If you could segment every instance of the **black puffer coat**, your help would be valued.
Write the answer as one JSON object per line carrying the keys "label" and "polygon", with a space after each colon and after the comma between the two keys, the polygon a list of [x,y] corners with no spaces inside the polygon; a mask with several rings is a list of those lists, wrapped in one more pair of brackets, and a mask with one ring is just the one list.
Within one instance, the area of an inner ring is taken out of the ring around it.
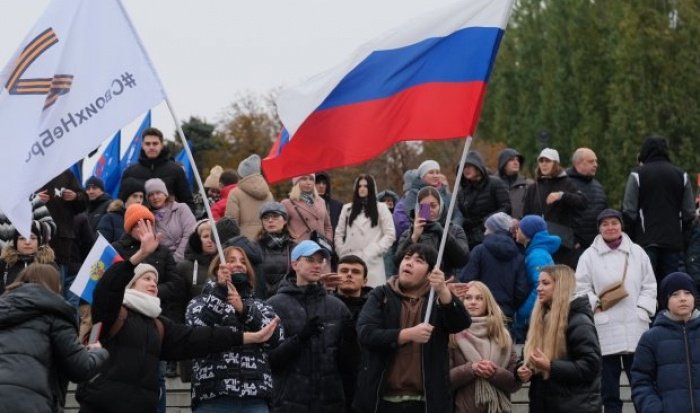
{"label": "black puffer coat", "polygon": [[265,232],[260,238],[257,243],[262,253],[262,262],[260,265],[260,272],[255,274],[264,280],[266,299],[276,294],[282,281],[291,269],[291,260],[290,255],[292,250],[296,244],[292,238],[287,234],[281,235],[275,238]]}
{"label": "black puffer coat", "polygon": [[89,352],[78,343],[76,317],[75,310],[60,296],[37,284],[26,284],[0,297],[0,412],[61,412],[64,404],[68,380],[79,382],[91,379],[108,357],[107,351],[102,349]]}
{"label": "black puffer coat", "polygon": [[578,297],[571,302],[566,333],[567,356],[563,359],[552,360],[549,380],[544,380],[541,375],[533,376],[529,391],[529,407],[531,412],[546,413],[558,413],[562,412],[571,413],[596,413],[601,411],[602,402],[600,394],[601,386],[602,356],[589,302],[586,297]]}
{"label": "black puffer coat", "polygon": [[149,179],[154,178],[160,178],[165,184],[169,194],[175,196],[177,202],[186,203],[194,213],[195,207],[192,192],[188,182],[183,168],[171,158],[168,148],[164,147],[157,158],[153,159],[147,158],[143,150],[141,150],[138,162],[128,167],[122,174],[122,182],[128,178],[134,178],[142,184]]}
{"label": "black puffer coat", "polygon": [[[275,392],[271,411],[276,413],[283,412],[308,412],[312,413],[343,412],[345,408],[344,392],[339,363],[344,356],[339,351],[346,346],[343,342],[354,339],[352,317],[347,307],[337,298],[326,294],[324,288],[316,284],[300,287],[285,279],[282,283],[277,294],[267,300],[282,321],[286,339],[270,353]],[[302,330],[307,320],[315,316],[319,317],[324,326],[322,333],[303,342],[298,335]]]}
{"label": "black puffer coat", "polygon": [[[186,290],[183,279],[177,271],[175,262],[172,253],[165,247],[160,245],[157,250],[145,259],[144,262],[155,267],[158,272],[158,295],[161,301],[161,306],[165,316],[180,322],[184,321],[184,313],[186,304],[185,297]],[[127,260],[138,251],[140,247],[140,243],[128,234],[124,234],[120,240],[112,244],[112,245],[123,259]]]}
{"label": "black puffer coat", "polygon": [[108,333],[119,315],[124,297],[125,287],[133,277],[135,266],[127,260],[112,265],[101,278],[94,290],[92,313],[93,322],[103,322],[101,342],[110,354],[110,360],[102,370],[102,374],[92,381],[79,386],[76,397],[81,405],[81,413],[153,413],[157,407],[159,391],[158,376],[160,360],[179,360],[187,358],[203,357],[208,354],[222,351],[243,342],[243,332],[232,327],[190,327],[175,323],[161,316],[159,320],[163,323],[164,333],[162,340],[154,319],[132,310],[127,310],[127,317],[115,337],[108,337]]}
{"label": "black puffer coat", "polygon": [[[524,215],[534,214],[542,216],[545,220],[554,222],[568,227],[572,227],[574,214],[576,210],[581,210],[586,207],[587,203],[586,197],[576,186],[571,179],[567,176],[564,170],[556,177],[543,177],[538,179],[534,184],[530,185],[526,188],[524,203]],[[546,198],[551,192],[564,192],[563,197],[559,201],[549,205],[546,204]]]}
{"label": "black puffer coat", "polygon": [[475,167],[481,172],[481,180],[474,182],[467,180],[464,176],[460,177],[459,187],[457,197],[457,205],[463,217],[462,227],[467,237],[468,243],[472,249],[483,241],[484,225],[486,218],[494,213],[501,212],[511,215],[511,206],[508,188],[505,183],[495,176],[490,176],[480,156],[471,151],[467,156],[465,163]]}
{"label": "black puffer coat", "polygon": [[572,227],[578,243],[580,244],[582,249],[588,248],[598,234],[597,215],[608,207],[608,199],[605,191],[599,181],[592,176],[587,176],[579,174],[574,168],[569,168],[566,172],[575,185],[586,197],[586,205],[585,209],[578,209],[574,215]]}

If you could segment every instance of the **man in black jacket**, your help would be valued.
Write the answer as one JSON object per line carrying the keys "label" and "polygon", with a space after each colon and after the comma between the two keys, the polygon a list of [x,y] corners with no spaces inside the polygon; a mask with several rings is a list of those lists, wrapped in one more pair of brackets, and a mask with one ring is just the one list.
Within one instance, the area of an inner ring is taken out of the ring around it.
{"label": "man in black jacket", "polygon": [[657,279],[657,285],[668,274],[678,270],[684,243],[689,235],[695,215],[692,187],[687,173],[671,163],[666,140],[662,137],[650,134],[643,143],[638,156],[641,165],[633,170],[628,179],[623,200],[623,214],[625,230],[637,244],[643,247],[649,256]]}
{"label": "man in black jacket", "polygon": [[88,222],[93,233],[96,234],[97,230],[97,226],[102,216],[107,212],[107,208],[113,199],[109,194],[105,193],[105,188],[104,181],[96,176],[92,176],[85,182],[85,192],[88,199],[87,208]]}
{"label": "man in black jacket", "polygon": [[[433,247],[422,244],[414,244],[407,248],[399,267],[399,274],[389,279],[387,284],[375,288],[370,294],[360,314],[357,327],[363,358],[353,407],[359,412],[453,412],[453,404],[451,392],[447,381],[449,365],[448,360],[448,347],[449,334],[456,333],[469,327],[471,320],[460,300],[451,293],[447,286],[443,273],[436,266],[437,253]],[[429,304],[432,308],[429,324],[422,322]],[[429,292],[433,287],[437,300],[429,303]]]}
{"label": "man in black jacket", "polygon": [[143,184],[149,179],[154,178],[160,178],[165,184],[169,194],[173,194],[178,202],[186,203],[194,213],[195,207],[192,192],[187,180],[184,169],[170,157],[169,151],[164,144],[163,135],[161,131],[155,128],[147,128],[142,135],[142,148],[138,162],[128,167],[122,174],[122,182],[127,178],[135,178]]}

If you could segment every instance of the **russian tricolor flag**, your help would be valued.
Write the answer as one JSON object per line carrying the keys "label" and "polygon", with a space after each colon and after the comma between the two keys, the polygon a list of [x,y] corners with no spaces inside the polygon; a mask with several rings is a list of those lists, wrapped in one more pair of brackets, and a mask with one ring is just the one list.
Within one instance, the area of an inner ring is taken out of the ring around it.
{"label": "russian tricolor flag", "polygon": [[103,236],[100,233],[97,240],[90,251],[79,271],[73,283],[70,287],[70,291],[77,295],[82,299],[91,304],[93,296],[94,288],[106,270],[112,265],[117,262],[124,260]]}
{"label": "russian tricolor flag", "polygon": [[411,140],[438,140],[470,136],[476,128],[488,79],[512,8],[512,0],[464,0],[425,16],[361,47],[350,59],[333,69],[315,77],[298,86],[283,91],[277,102],[279,116],[285,128],[263,163],[266,179],[273,182],[307,173],[360,163],[379,155],[394,143]]}

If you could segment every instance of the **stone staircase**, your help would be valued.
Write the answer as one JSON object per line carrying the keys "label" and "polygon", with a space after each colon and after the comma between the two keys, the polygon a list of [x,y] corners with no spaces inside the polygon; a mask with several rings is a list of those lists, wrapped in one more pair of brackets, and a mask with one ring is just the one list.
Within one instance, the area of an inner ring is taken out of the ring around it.
{"label": "stone staircase", "polygon": [[[181,382],[179,378],[167,379],[166,384],[168,390],[167,401],[167,413],[191,413],[190,404],[190,384]],[[526,385],[514,394],[512,398],[514,406],[513,413],[528,413],[528,387]],[[631,399],[631,391],[626,377],[623,373],[621,380],[621,397],[624,403],[623,409],[623,413],[633,413],[635,412]],[[68,392],[65,413],[78,413],[78,405],[74,397],[75,385],[71,384]]]}

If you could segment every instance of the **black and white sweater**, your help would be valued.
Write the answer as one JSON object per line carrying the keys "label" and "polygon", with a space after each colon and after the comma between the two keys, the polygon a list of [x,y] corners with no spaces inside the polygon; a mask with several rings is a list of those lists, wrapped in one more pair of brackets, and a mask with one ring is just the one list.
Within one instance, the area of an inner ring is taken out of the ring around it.
{"label": "black and white sweater", "polygon": [[[192,406],[195,407],[199,402],[223,396],[271,400],[273,393],[273,385],[267,350],[276,347],[279,342],[283,340],[283,332],[281,324],[271,338],[264,344],[245,345],[231,348],[231,351],[211,354],[207,357],[193,360],[192,377]],[[202,294],[191,300],[187,306],[186,321],[189,326],[229,326],[240,331],[256,331],[271,322],[277,316],[272,308],[261,300],[250,297],[244,298],[245,313],[240,314],[226,301],[227,289],[211,281],[204,288]]]}

